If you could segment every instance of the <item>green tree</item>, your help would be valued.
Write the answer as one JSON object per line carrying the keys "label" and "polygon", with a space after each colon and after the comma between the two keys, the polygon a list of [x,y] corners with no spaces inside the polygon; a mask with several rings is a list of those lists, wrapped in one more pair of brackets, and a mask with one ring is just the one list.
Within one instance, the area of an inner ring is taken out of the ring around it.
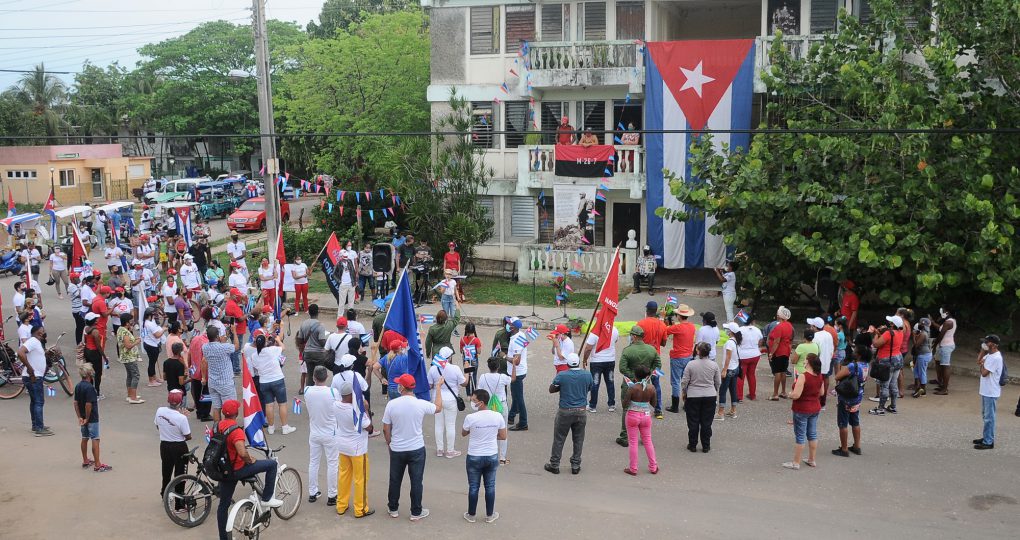
{"label": "green tree", "polygon": [[[33,115],[31,110],[18,95],[17,89],[13,88],[0,94],[0,135],[15,136],[46,136],[46,130],[42,119]],[[46,144],[46,139],[20,139],[5,142],[5,144],[23,145]]]}
{"label": "green tree", "polygon": [[127,84],[128,70],[116,63],[103,68],[87,62],[80,73],[76,73],[71,91],[66,117],[69,124],[75,127],[76,134],[97,136],[108,135],[115,135],[120,127],[125,127],[126,115],[125,104],[127,95],[131,90]]}
{"label": "green tree", "polygon": [[312,36],[318,38],[333,38],[337,33],[349,31],[353,25],[362,22],[368,15],[408,10],[415,11],[420,9],[417,2],[411,2],[407,0],[326,0],[319,15],[319,22],[311,21],[307,24],[307,32]]}
{"label": "green tree", "polygon": [[684,183],[672,177],[671,190],[691,211],[658,210],[665,219],[685,219],[693,213],[708,212],[717,218],[713,231],[722,234],[744,259],[741,285],[752,295],[788,301],[800,283],[814,283],[819,268],[830,266],[837,277],[852,278],[889,305],[913,305],[929,308],[946,302],[987,321],[1016,309],[1020,272],[1013,241],[1020,216],[1020,174],[1015,166],[1020,156],[1015,136],[951,130],[1018,125],[1017,97],[998,86],[1016,82],[1015,62],[974,56],[975,64],[959,61],[974,52],[977,39],[998,41],[982,45],[986,51],[1014,50],[1013,34],[998,14],[983,33],[972,29],[986,26],[987,13],[962,0],[939,2],[956,20],[936,36],[931,31],[927,2],[910,0],[873,0],[874,19],[866,25],[842,13],[839,32],[827,36],[803,55],[792,54],[789,43],[780,41],[769,52],[773,67],[762,75],[769,93],[762,127],[805,130],[832,129],[948,129],[951,133],[785,133],[756,135],[745,153],[715,152],[710,137],[700,137],[692,149],[692,173],[699,181]]}
{"label": "green tree", "polygon": [[13,90],[13,96],[16,100],[29,109],[32,115],[41,122],[45,130],[45,134],[51,136],[60,134],[66,124],[63,119],[63,115],[67,102],[67,90],[65,84],[57,77],[47,72],[43,64],[39,64],[30,72],[23,75]]}
{"label": "green tree", "polygon": [[[428,131],[430,112],[426,96],[430,73],[429,62],[430,54],[428,33],[422,30],[424,15],[420,12],[404,12],[366,16],[362,22],[352,25],[348,31],[339,31],[334,38],[311,40],[288,50],[288,55],[299,59],[297,67],[282,76],[274,103],[280,131],[351,132],[380,131]],[[428,155],[427,139],[409,140],[397,137],[287,139],[280,154],[293,163],[300,163],[310,171],[327,171],[344,179],[354,176],[363,188],[392,187],[379,179],[390,179],[394,173],[387,160],[397,148],[399,155]]]}

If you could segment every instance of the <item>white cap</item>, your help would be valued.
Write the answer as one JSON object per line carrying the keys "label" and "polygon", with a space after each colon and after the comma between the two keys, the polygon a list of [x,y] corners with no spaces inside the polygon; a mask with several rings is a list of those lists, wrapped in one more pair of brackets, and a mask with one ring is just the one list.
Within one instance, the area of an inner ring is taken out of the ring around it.
{"label": "white cap", "polygon": [[904,324],[903,319],[897,315],[887,316],[886,320],[891,323],[898,328],[903,328]]}
{"label": "white cap", "polygon": [[579,356],[575,353],[569,353],[566,357],[566,361],[568,366],[573,367],[578,367],[580,364],[580,360]]}
{"label": "white cap", "polygon": [[453,356],[454,352],[451,348],[447,347],[442,347],[439,351],[437,356],[444,360],[449,360]]}
{"label": "white cap", "polygon": [[722,325],[724,329],[734,333],[738,333],[739,331],[739,326],[734,322],[727,322]]}
{"label": "white cap", "polygon": [[186,259],[194,259],[194,257],[190,254],[185,254],[183,258]]}
{"label": "white cap", "polygon": [[349,395],[353,394],[353,385],[351,381],[343,381],[340,386],[340,395]]}
{"label": "white cap", "polygon": [[100,316],[99,314],[92,312],[90,312],[85,315],[85,320],[87,321],[91,321],[99,318]]}
{"label": "white cap", "polygon": [[347,368],[351,367],[356,359],[356,357],[350,354],[344,354],[338,362],[339,366]]}
{"label": "white cap", "polygon": [[809,325],[819,329],[822,329],[825,325],[824,320],[819,317],[813,317],[815,318],[810,318],[805,321]]}

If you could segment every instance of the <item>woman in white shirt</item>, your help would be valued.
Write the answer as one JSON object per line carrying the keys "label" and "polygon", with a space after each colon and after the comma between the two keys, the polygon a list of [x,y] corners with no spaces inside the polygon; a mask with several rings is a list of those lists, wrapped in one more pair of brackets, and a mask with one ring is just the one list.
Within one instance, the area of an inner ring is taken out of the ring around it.
{"label": "woman in white shirt", "polygon": [[50,271],[51,278],[58,293],[58,298],[64,297],[61,291],[61,282],[66,291],[69,285],[69,280],[67,270],[68,259],[67,254],[62,252],[62,249],[58,246],[54,246],[54,250],[51,254],[49,258],[51,264]]}
{"label": "woman in white shirt", "polygon": [[[445,362],[445,367],[441,370],[437,365],[432,365],[428,372],[428,381],[434,391],[441,392],[443,404],[441,412],[435,415],[435,436],[437,447],[437,457],[454,458],[460,456],[461,452],[455,450],[456,424],[458,410],[456,402],[457,393],[460,387],[466,386],[467,380],[461,369],[450,361],[453,355],[453,350],[448,347],[443,347],[436,356],[440,361]],[[437,384],[441,378],[443,379],[442,384]]]}
{"label": "woman in white shirt", "polygon": [[702,314],[703,324],[697,331],[695,337],[695,344],[700,343],[707,343],[711,345],[710,353],[708,357],[711,361],[716,359],[717,345],[720,335],[720,331],[718,327],[715,315],[711,312],[706,312]]}
{"label": "woman in white shirt", "polygon": [[736,419],[736,409],[737,375],[739,371],[739,359],[738,350],[743,339],[739,326],[733,322],[726,322],[723,327],[727,334],[728,339],[724,347],[723,358],[723,375],[719,393],[718,411],[714,419],[723,420],[727,391],[730,395],[730,411],[724,415]]}
{"label": "woman in white shirt", "polygon": [[566,360],[567,356],[575,351],[570,332],[566,325],[561,324],[556,326],[552,334],[549,336],[552,341],[553,364],[556,372],[566,371],[569,367]]}
{"label": "woman in white shirt", "polygon": [[[489,372],[480,376],[477,383],[477,388],[485,390],[491,396],[495,396],[501,402],[501,412],[504,420],[508,420],[509,408],[507,404],[507,390],[510,384],[516,380],[517,374],[517,366],[511,363],[508,365],[511,375],[498,373],[499,361],[498,357],[492,357],[487,361]],[[504,465],[509,463],[508,456],[508,439],[504,438],[498,441],[499,453],[499,464]]]}
{"label": "woman in white shirt", "polygon": [[254,342],[246,344],[242,352],[247,359],[252,370],[259,378],[258,384],[264,400],[263,405],[269,434],[275,434],[274,413],[278,412],[282,434],[286,435],[291,433],[297,429],[288,425],[287,413],[287,394],[284,376],[282,368],[283,356],[283,349],[276,344],[275,338],[268,336],[264,329],[260,329],[253,332]]}
{"label": "woman in white shirt", "polygon": [[141,326],[141,335],[144,349],[148,359],[148,364],[147,371],[149,379],[148,387],[157,387],[162,385],[164,381],[157,377],[156,366],[160,351],[160,345],[164,336],[164,330],[157,321],[157,313],[159,313],[157,308],[152,307],[144,311],[144,315],[143,322]]}
{"label": "woman in white shirt", "polygon": [[498,413],[487,408],[490,395],[483,389],[478,389],[470,396],[470,405],[473,412],[466,417],[463,424],[462,435],[469,437],[467,462],[466,466],[468,478],[468,510],[463,517],[469,522],[474,523],[481,481],[484,480],[485,490],[486,522],[490,523],[498,519],[499,514],[494,511],[496,473],[498,466],[496,451],[499,442],[505,441],[507,434],[506,419]]}
{"label": "woman in white shirt", "polygon": [[299,255],[291,267],[291,274],[293,282],[295,295],[295,311],[300,312],[306,311],[308,307],[308,268]]}
{"label": "woman in white shirt", "polygon": [[263,305],[267,306],[274,307],[277,287],[277,280],[279,277],[279,272],[275,261],[271,264],[268,258],[262,258],[261,263],[257,271],[262,292],[262,297]]}

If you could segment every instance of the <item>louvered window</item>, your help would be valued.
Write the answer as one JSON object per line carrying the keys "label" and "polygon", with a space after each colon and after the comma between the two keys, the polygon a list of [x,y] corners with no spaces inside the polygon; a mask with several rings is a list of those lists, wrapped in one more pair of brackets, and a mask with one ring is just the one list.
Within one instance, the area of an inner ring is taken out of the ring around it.
{"label": "louvered window", "polygon": [[644,39],[645,14],[643,1],[618,1],[616,5],[617,34],[616,39],[621,40]]}
{"label": "louvered window", "polygon": [[513,52],[518,50],[522,42],[527,41],[534,41],[535,37],[535,7],[531,5],[507,5],[506,10],[505,24],[506,46],[508,52]]}
{"label": "louvered window", "polygon": [[500,11],[498,6],[491,7],[472,7],[470,13],[471,20],[470,41],[470,54],[490,54],[499,52],[499,15]]}
{"label": "louvered window", "polygon": [[536,199],[532,197],[523,197],[516,196],[510,197],[511,207],[511,236],[521,238],[533,239],[536,235],[536,220],[535,216],[536,204]]}
{"label": "louvered window", "polygon": [[840,2],[840,0],[812,0],[810,8],[811,9],[810,20],[810,33],[817,34],[832,32],[836,31],[837,18]]}
{"label": "louvered window", "polygon": [[582,4],[583,8],[583,36],[585,41],[606,40],[606,2],[587,2]]}
{"label": "louvered window", "polygon": [[564,22],[569,9],[569,5],[559,4],[541,4],[541,41],[565,41],[564,30]]}

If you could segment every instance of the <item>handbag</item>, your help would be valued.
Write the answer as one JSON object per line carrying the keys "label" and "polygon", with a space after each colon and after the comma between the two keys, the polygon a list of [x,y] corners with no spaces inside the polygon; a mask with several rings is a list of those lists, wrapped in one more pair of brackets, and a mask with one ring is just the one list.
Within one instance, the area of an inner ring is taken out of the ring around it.
{"label": "handbag", "polygon": [[881,363],[879,360],[873,360],[869,372],[869,376],[881,382],[885,382],[889,380],[890,374],[890,365]]}
{"label": "handbag", "polygon": [[449,386],[447,380],[446,382],[445,377],[443,382],[446,387],[455,397],[458,411],[464,411],[466,407],[465,401]]}
{"label": "handbag", "polygon": [[835,392],[841,397],[848,400],[856,398],[859,394],[860,387],[859,384],[858,375],[851,367],[849,376],[843,379],[836,385]]}

